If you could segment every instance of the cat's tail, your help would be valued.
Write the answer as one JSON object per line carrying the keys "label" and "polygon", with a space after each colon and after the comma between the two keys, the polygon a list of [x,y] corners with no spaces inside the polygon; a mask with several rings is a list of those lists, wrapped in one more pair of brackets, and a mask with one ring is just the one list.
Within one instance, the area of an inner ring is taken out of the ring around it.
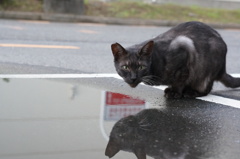
{"label": "cat's tail", "polygon": [[226,73],[224,73],[220,80],[220,82],[221,82],[227,87],[233,88],[240,87],[240,78],[237,78],[233,77],[230,75]]}

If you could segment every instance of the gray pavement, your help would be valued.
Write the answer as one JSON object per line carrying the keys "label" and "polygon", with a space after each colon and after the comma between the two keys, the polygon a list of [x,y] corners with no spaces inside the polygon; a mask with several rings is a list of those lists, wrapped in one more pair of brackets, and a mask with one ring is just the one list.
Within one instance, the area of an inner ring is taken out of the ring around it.
{"label": "gray pavement", "polygon": [[[1,28],[0,41],[1,44],[11,44],[9,47],[0,47],[0,61],[4,69],[0,70],[1,73],[6,73],[10,72],[14,73],[13,69],[4,67],[11,64],[10,63],[44,67],[52,67],[62,69],[69,69],[70,72],[74,71],[98,73],[111,73],[115,72],[112,62],[113,58],[110,49],[110,45],[115,42],[119,42],[125,46],[127,46],[144,41],[160,34],[170,28],[168,27],[140,26],[128,26],[110,25],[87,23],[57,23],[45,21],[27,21],[19,20],[15,21],[11,20],[0,20],[0,30]],[[227,70],[231,73],[238,73],[240,69],[240,65],[236,60],[240,55],[239,41],[240,37],[238,30],[232,30],[219,30],[220,34],[222,35],[228,46],[227,65]],[[34,45],[46,45],[69,46],[80,47],[77,49],[65,49],[59,48],[51,49],[47,48],[21,47],[14,46],[15,44]],[[38,71],[30,69],[24,73],[38,73]],[[22,72],[21,70],[16,70],[15,73]],[[50,71],[46,68],[46,72]]]}
{"label": "gray pavement", "polygon": [[[51,66],[61,68],[77,70],[84,72],[115,72],[112,63],[112,57],[110,49],[111,43],[118,41],[127,45],[132,44],[138,41],[155,36],[157,32],[166,30],[167,28],[160,29],[153,27],[147,27],[149,34],[140,34],[147,29],[144,27],[136,27],[109,25],[102,25],[79,23],[57,23],[24,21],[11,21],[1,20],[1,27],[2,32],[1,37],[1,42],[5,43],[49,45],[67,45],[81,47],[78,49],[51,49],[5,47],[1,47],[1,61],[22,64],[46,66]],[[129,34],[130,32],[132,36],[124,36]]]}

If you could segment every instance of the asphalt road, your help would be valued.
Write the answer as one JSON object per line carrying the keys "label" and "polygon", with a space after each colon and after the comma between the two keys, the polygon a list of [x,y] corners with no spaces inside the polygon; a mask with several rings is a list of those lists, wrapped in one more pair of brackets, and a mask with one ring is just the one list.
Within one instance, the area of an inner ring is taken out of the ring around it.
{"label": "asphalt road", "polygon": [[[239,143],[240,133],[239,123],[240,121],[240,89],[229,90],[218,83],[215,84],[211,95],[201,98],[190,100],[166,100],[163,96],[163,87],[154,88],[149,86],[141,85],[135,89],[130,88],[120,79],[115,74],[110,46],[113,42],[119,42],[124,46],[128,46],[145,40],[153,37],[169,29],[168,27],[132,26],[126,26],[74,23],[57,23],[38,21],[22,21],[0,20],[0,74],[19,74],[70,73],[83,73],[80,78],[64,80],[71,83],[86,85],[103,90],[113,91],[119,93],[125,94],[143,99],[153,107],[160,107],[174,116],[178,116],[182,117],[192,124],[199,125],[200,131],[204,133],[198,135],[192,144],[199,144],[205,153],[214,152],[209,158],[223,158],[237,159],[239,156],[240,142]],[[218,30],[228,45],[227,66],[228,73],[240,75],[240,30],[229,30]],[[108,74],[108,77],[100,76],[96,76],[100,73]],[[209,137],[208,139],[203,141],[201,135]],[[211,146],[207,148],[203,145],[215,144],[215,146]],[[202,152],[195,148],[197,155]]]}
{"label": "asphalt road", "polygon": [[[15,21],[9,20],[0,20],[0,42],[1,46],[4,44],[9,44],[4,47],[0,47],[0,64],[4,63],[25,64],[33,66],[48,67],[44,72],[48,72],[51,66],[53,72],[60,71],[57,69],[66,69],[70,72],[105,73],[115,73],[112,61],[113,61],[112,55],[110,49],[110,45],[115,42],[119,42],[124,46],[129,46],[143,41],[158,35],[169,29],[168,27],[133,26],[102,25],[98,24],[74,23],[58,23],[39,21],[23,21],[19,20]],[[239,73],[240,65],[237,60],[240,56],[240,46],[239,41],[240,37],[239,30],[219,30],[219,31],[225,40],[228,46],[227,69],[229,73]],[[39,73],[39,70],[28,69],[24,70],[20,70],[9,67],[0,70],[1,73],[17,73],[21,72],[28,73]],[[60,47],[50,48],[42,46],[30,46],[33,45],[56,45]],[[75,46],[73,47],[65,48],[62,46]],[[18,47],[17,44],[23,44]]]}
{"label": "asphalt road", "polygon": [[[143,41],[158,35],[169,29],[169,27],[134,26],[105,25],[103,24],[76,23],[57,23],[45,21],[4,20],[0,20],[0,73],[4,74],[27,73],[116,73],[113,64],[113,59],[110,47],[112,43],[118,42],[124,46],[129,46]],[[240,63],[238,59],[240,59],[240,30],[226,29],[224,30],[218,30],[227,44],[228,45],[227,64],[227,70],[229,73],[238,74],[240,73]],[[220,84],[216,83],[213,89],[220,90],[227,89]],[[234,98],[238,98],[240,96],[238,92],[232,92],[229,94],[234,94]]]}

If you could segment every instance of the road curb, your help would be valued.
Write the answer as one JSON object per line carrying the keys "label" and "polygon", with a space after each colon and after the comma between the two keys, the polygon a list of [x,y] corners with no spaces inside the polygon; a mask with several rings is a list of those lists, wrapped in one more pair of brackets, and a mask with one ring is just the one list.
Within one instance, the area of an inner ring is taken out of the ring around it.
{"label": "road curb", "polygon": [[[28,12],[24,12],[4,11],[0,11],[0,18],[3,19],[9,19],[30,20],[41,20],[45,21],[64,22],[75,22],[96,23],[108,24],[121,25],[135,25],[156,26],[173,26],[178,24],[182,22],[181,21],[177,21],[157,20],[153,20],[133,19],[128,19],[118,18],[95,16],[76,15],[70,14],[54,14],[44,13]],[[221,28],[225,29],[227,28],[236,29],[240,29],[240,24],[232,24],[212,23],[207,23],[211,26],[215,28]]]}

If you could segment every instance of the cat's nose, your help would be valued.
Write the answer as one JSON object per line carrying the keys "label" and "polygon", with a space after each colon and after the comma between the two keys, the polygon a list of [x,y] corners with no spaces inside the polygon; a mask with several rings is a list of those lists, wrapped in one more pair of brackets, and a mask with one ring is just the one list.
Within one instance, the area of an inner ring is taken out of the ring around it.
{"label": "cat's nose", "polygon": [[134,81],[138,78],[134,77],[136,78],[131,78],[132,81]]}
{"label": "cat's nose", "polygon": [[131,80],[134,81],[137,79],[136,74],[131,74]]}
{"label": "cat's nose", "polygon": [[138,84],[139,83],[135,81],[137,81],[137,79],[134,79],[128,82],[128,84],[133,88],[135,88]]}
{"label": "cat's nose", "polygon": [[138,79],[136,78],[131,78],[131,83],[136,83],[134,82]]}
{"label": "cat's nose", "polygon": [[137,81],[137,75],[135,73],[131,73],[131,76],[129,82],[128,82],[131,87],[135,87],[139,84],[135,81]]}
{"label": "cat's nose", "polygon": [[130,84],[133,85],[135,85],[137,80],[136,76],[135,78],[131,78]]}

